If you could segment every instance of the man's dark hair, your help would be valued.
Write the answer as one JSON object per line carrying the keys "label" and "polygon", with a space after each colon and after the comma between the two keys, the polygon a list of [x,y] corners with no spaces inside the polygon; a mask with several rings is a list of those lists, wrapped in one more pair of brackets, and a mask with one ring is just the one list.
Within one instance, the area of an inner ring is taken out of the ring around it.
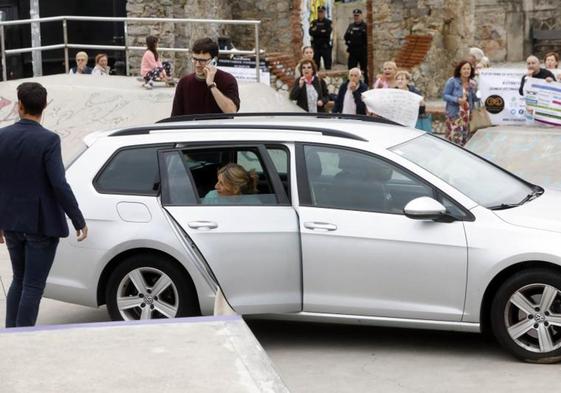
{"label": "man's dark hair", "polygon": [[466,64],[470,64],[471,71],[470,74],[469,79],[473,79],[475,75],[475,70],[473,65],[467,60],[461,60],[456,66],[454,70],[454,77],[459,78],[461,77],[461,68]]}
{"label": "man's dark hair", "polygon": [[196,40],[192,48],[192,53],[209,53],[212,58],[218,56],[219,50],[218,44],[211,39],[207,37],[208,38],[203,38]]}
{"label": "man's dark hair", "polygon": [[24,108],[24,113],[35,116],[41,115],[47,104],[47,91],[41,84],[34,82],[24,82],[17,87],[17,95],[18,99],[22,104]]}

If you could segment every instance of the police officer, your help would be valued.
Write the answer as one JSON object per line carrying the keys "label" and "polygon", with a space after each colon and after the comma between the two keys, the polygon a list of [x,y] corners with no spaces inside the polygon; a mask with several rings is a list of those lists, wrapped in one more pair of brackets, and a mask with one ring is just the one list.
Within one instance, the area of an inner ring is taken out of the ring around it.
{"label": "police officer", "polygon": [[312,21],[310,26],[309,33],[312,39],[312,46],[314,50],[314,60],[319,70],[321,58],[323,58],[325,69],[330,70],[332,62],[332,49],[331,42],[332,24],[331,20],[325,18],[325,14],[326,8],[323,6],[318,6],[318,19]]}
{"label": "police officer", "polygon": [[362,19],[362,9],[353,9],[353,17],[354,21],[348,27],[344,36],[347,47],[347,52],[349,53],[348,64],[348,69],[351,69],[358,66],[359,64],[365,78],[365,82],[368,86],[367,69],[367,25]]}

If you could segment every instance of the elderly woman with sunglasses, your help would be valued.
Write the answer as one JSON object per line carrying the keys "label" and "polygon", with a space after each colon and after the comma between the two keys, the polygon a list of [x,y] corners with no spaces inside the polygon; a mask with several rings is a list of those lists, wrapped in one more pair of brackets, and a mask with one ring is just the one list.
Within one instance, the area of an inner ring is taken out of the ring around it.
{"label": "elderly woman with sunglasses", "polygon": [[324,112],[328,97],[328,92],[326,83],[317,74],[317,67],[313,60],[304,59],[299,63],[298,67],[301,77],[296,80],[290,93],[290,99],[296,101],[297,105],[306,111],[311,113]]}

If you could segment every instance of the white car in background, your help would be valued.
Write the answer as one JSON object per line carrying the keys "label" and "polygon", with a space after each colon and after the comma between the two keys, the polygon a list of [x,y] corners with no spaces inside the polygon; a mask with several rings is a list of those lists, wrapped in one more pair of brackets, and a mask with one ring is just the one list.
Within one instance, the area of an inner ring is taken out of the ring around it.
{"label": "white car in background", "polygon": [[[92,234],[83,243],[71,238],[62,240],[47,286],[46,297],[96,307],[106,304],[111,318],[129,320],[212,314],[216,289],[220,288],[231,307],[241,314],[277,314],[296,319],[475,332],[490,329],[502,345],[518,358],[533,362],[555,362],[561,358],[561,194],[527,182],[465,150],[436,137],[378,119],[314,114],[243,114],[185,117],[148,126],[90,134],[80,155],[66,171]],[[215,187],[217,170],[231,161],[259,174],[258,194],[220,205],[205,205],[204,196]]]}

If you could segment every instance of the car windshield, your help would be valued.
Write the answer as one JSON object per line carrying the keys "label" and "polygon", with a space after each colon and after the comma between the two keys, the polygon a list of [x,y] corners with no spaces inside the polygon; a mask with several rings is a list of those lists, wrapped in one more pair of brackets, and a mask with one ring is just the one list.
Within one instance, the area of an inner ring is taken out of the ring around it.
{"label": "car windshield", "polygon": [[513,207],[525,202],[538,195],[544,190],[539,187],[533,188],[507,172],[496,167],[475,155],[435,136],[425,135],[393,147],[390,150],[430,172],[484,207],[494,209]]}

